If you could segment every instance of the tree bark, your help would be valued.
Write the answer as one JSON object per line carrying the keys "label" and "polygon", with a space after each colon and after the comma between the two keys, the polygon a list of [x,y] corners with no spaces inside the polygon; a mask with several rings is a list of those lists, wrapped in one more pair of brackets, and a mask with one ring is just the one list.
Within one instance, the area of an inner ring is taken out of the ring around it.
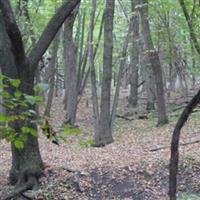
{"label": "tree bark", "polygon": [[134,1],[132,0],[131,3],[132,11],[133,15],[131,19],[132,23],[131,40],[131,62],[129,68],[130,66],[130,75],[129,79],[130,83],[130,91],[128,100],[128,104],[129,108],[133,108],[137,106],[138,98],[138,79],[139,61],[139,19],[138,12],[136,8],[136,7],[139,3],[139,1]]}
{"label": "tree bark", "polygon": [[[34,95],[34,74],[37,68],[39,61],[53,39],[65,19],[69,16],[72,11],[81,0],[69,0],[65,3],[60,8],[50,21],[46,27],[39,40],[32,50],[28,57],[25,55],[24,46],[22,40],[21,33],[16,22],[11,6],[10,1],[0,0],[0,42],[0,61],[0,65],[4,74],[12,78],[16,78],[20,79],[21,83],[20,91],[30,95]],[[29,136],[27,140],[24,145],[24,149],[20,151],[12,144],[12,167],[10,173],[10,179],[13,184],[17,183],[17,187],[21,187],[22,185],[26,185],[27,189],[31,189],[37,184],[37,180],[42,174],[43,169],[43,165],[41,157],[39,150],[38,139],[37,137]],[[22,124],[17,123],[13,125],[16,131],[18,133]],[[30,124],[30,127],[37,129],[35,124]],[[16,114],[21,111],[20,109],[16,110]],[[20,188],[23,189],[24,187]]]}
{"label": "tree bark", "polygon": [[103,64],[103,76],[101,92],[100,116],[99,121],[99,125],[98,132],[95,133],[95,140],[96,146],[103,146],[112,142],[113,142],[112,134],[111,130],[111,126],[110,101],[111,91],[112,69],[112,63],[113,41],[113,28],[114,10],[115,0],[107,0],[106,3],[105,15],[104,24],[104,43]]}
{"label": "tree bark", "polygon": [[99,127],[99,107],[97,91],[96,82],[96,76],[94,60],[94,43],[93,39],[94,23],[96,11],[96,0],[94,0],[92,1],[93,5],[93,8],[91,12],[90,26],[89,41],[89,64],[90,72],[92,92],[92,99],[93,109],[95,125],[94,127],[95,129],[95,134]]}
{"label": "tree bark", "polygon": [[153,43],[151,36],[150,25],[149,26],[148,13],[148,1],[146,0],[141,0],[141,4],[140,9],[139,7],[140,12],[142,27],[142,33],[144,38],[145,44],[145,48],[147,49],[149,58],[151,64],[155,79],[156,87],[156,94],[158,110],[158,125],[162,125],[168,123],[168,119],[166,113],[166,108],[165,101],[164,90],[162,74],[162,70],[158,53],[154,48]]}
{"label": "tree bark", "polygon": [[68,18],[65,23],[65,26],[64,39],[66,43],[66,47],[65,52],[66,54],[64,60],[65,58],[66,78],[65,76],[66,82],[66,97],[65,101],[66,105],[66,111],[67,113],[65,119],[65,123],[70,123],[68,124],[74,125],[76,120],[77,102],[78,98],[77,83],[77,47],[74,41],[73,36],[73,28],[77,13],[78,13],[78,7]]}
{"label": "tree bark", "polygon": [[[12,143],[12,165],[10,173],[10,180],[13,185],[17,183],[19,187],[23,184],[25,184],[29,179],[31,177],[39,178],[42,174],[43,163],[40,155],[37,137],[29,136],[27,141],[25,142],[23,150],[18,150]],[[35,94],[33,90],[34,84],[34,78],[31,73],[28,69],[24,74],[28,75],[19,77],[19,72],[17,69],[15,59],[13,55],[11,42],[9,38],[5,29],[5,25],[3,21],[1,14],[0,17],[0,50],[1,48],[0,55],[0,64],[3,74],[9,77],[14,78],[20,79],[22,83],[20,88],[21,92],[31,95]],[[12,125],[16,132],[21,130],[20,126],[24,122],[17,122]],[[29,124],[31,127],[36,129],[36,126],[33,124]],[[20,107],[15,112],[20,114]],[[27,68],[27,65],[22,67]],[[8,115],[10,113],[7,111]],[[31,185],[34,186],[36,185]]]}

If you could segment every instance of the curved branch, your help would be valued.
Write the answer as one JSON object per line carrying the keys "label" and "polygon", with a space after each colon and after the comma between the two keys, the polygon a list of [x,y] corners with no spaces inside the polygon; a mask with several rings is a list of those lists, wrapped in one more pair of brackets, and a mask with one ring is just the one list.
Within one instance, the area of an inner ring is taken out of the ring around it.
{"label": "curved branch", "polygon": [[40,38],[33,48],[28,56],[31,69],[34,73],[37,68],[37,65],[42,55],[43,55],[58,31],[60,27],[61,27],[65,20],[71,13],[76,6],[80,3],[80,0],[69,0],[63,4],[58,10],[57,12],[52,18],[44,30]]}
{"label": "curved branch", "polygon": [[177,180],[176,176],[177,176],[178,169],[179,153],[179,149],[178,151],[179,146],[179,142],[180,138],[181,130],[185,123],[188,119],[193,110],[200,102],[200,89],[198,92],[192,99],[185,108],[180,116],[176,125],[172,136],[171,147],[171,152],[170,163],[169,170],[170,168],[169,183],[169,194],[170,200],[176,200]]}

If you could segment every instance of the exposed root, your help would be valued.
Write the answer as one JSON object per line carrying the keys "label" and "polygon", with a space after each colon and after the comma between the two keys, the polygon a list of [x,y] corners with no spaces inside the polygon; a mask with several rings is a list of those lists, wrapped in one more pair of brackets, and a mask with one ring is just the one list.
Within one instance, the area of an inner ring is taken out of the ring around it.
{"label": "exposed root", "polygon": [[32,176],[28,177],[28,178],[27,182],[26,182],[22,184],[20,184],[24,181],[21,179],[20,179],[13,192],[12,192],[1,199],[2,200],[9,200],[20,195],[28,190],[30,190],[36,188],[38,186],[38,182],[36,177]]}

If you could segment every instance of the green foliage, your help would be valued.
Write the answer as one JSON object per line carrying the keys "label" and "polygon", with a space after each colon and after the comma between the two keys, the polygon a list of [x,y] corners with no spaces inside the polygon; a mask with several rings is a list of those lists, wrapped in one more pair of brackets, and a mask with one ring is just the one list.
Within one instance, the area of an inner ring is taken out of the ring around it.
{"label": "green foliage", "polygon": [[79,145],[80,143],[80,146],[87,148],[92,146],[95,145],[95,141],[93,140],[86,140],[84,141],[80,141]]}
{"label": "green foliage", "polygon": [[[5,110],[5,112],[0,113],[0,140],[4,139],[8,142],[12,143],[19,149],[23,149],[24,143],[30,135],[37,137],[38,135],[36,130],[33,125],[33,124],[37,118],[36,112],[33,109],[35,105],[39,105],[43,100],[41,96],[32,96],[21,92],[20,89],[21,82],[17,79],[12,79],[3,75],[0,75],[0,95],[3,99],[1,105]],[[42,92],[47,88],[46,85],[40,85],[35,86],[34,90]]]}
{"label": "green foliage", "polygon": [[81,133],[81,130],[77,127],[72,126],[69,124],[65,124],[63,127],[63,131],[64,135],[68,136],[71,135],[77,135]]}

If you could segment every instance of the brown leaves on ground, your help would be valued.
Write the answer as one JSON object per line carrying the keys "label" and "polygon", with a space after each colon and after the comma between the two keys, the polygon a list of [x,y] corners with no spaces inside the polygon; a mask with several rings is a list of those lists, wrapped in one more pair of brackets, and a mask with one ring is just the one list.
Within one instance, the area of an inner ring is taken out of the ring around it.
{"label": "brown leaves on ground", "polygon": [[[87,141],[92,139],[93,132],[92,111],[91,103],[87,108],[84,98],[79,105],[77,123],[83,132],[80,135],[68,136],[67,143],[63,143],[59,146],[54,145],[43,136],[39,138],[41,152],[43,159],[46,164],[45,175],[41,180],[41,189],[32,195],[35,199],[42,200],[82,199],[107,200],[114,199],[157,200],[163,200],[167,199],[168,183],[168,172],[169,148],[153,152],[149,151],[153,148],[165,146],[170,146],[171,136],[175,122],[172,117],[170,124],[163,127],[155,127],[156,122],[153,118],[148,120],[138,120],[128,121],[121,119],[117,119],[114,134],[115,142],[105,147],[101,148],[85,147],[82,141]],[[190,190],[195,192],[199,192],[200,184],[200,157],[199,159],[200,152],[199,143],[190,145],[182,146],[180,150],[181,156],[179,183],[179,191],[184,192]],[[10,189],[7,179],[9,172],[9,168],[11,161],[11,154],[9,146],[1,141],[0,146],[1,153],[0,160],[0,195]],[[200,139],[200,122],[198,117],[190,120],[183,129],[181,142],[188,142],[196,139]],[[62,99],[56,98],[52,110],[52,114],[51,123],[56,130],[62,125],[65,113],[63,110]]]}

